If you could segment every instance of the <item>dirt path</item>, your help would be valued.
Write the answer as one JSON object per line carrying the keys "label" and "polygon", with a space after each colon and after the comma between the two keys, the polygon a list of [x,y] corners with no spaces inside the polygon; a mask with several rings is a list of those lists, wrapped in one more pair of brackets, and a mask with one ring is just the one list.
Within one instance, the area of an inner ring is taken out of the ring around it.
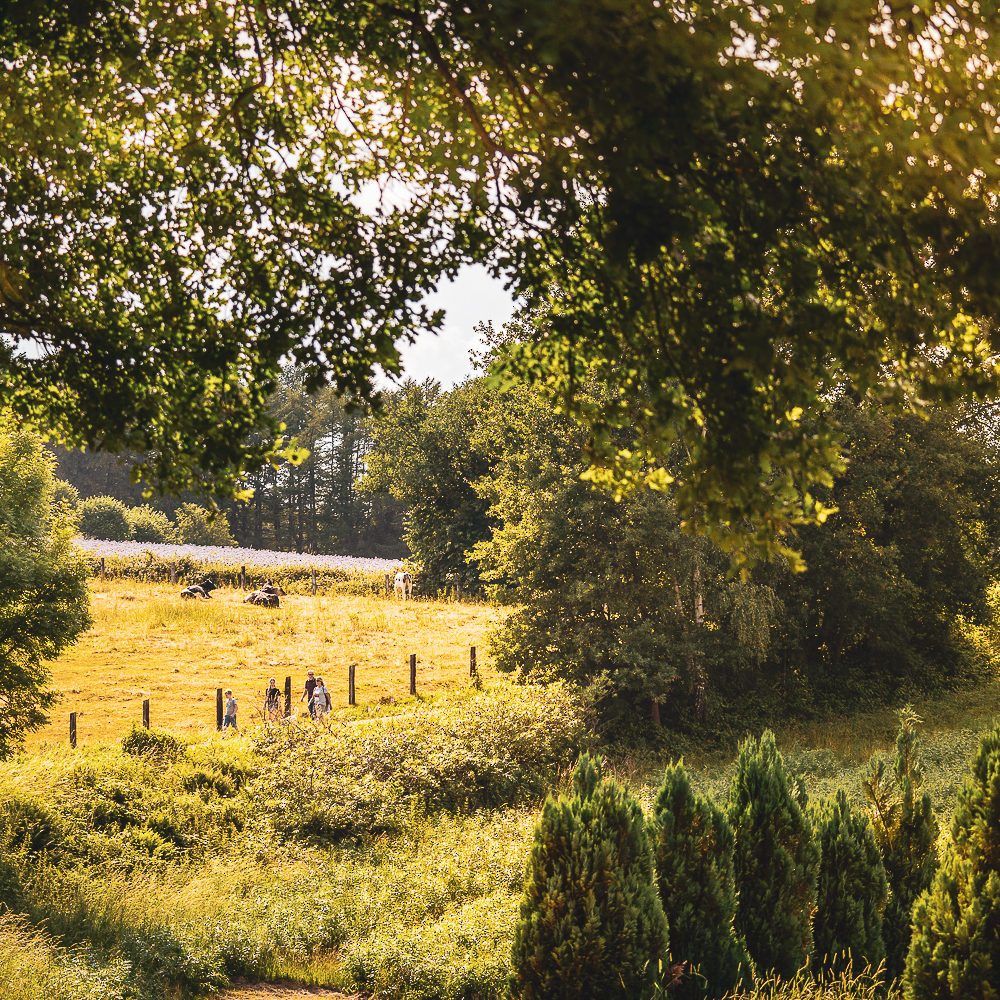
{"label": "dirt path", "polygon": [[275,984],[237,985],[219,996],[218,1000],[363,1000],[359,994],[349,994],[337,993],[320,988]]}

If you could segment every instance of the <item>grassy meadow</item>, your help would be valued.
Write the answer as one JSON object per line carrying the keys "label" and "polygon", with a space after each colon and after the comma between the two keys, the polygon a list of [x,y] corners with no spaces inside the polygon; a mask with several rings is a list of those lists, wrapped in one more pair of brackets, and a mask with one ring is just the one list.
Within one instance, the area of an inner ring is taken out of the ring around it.
{"label": "grassy meadow", "polygon": [[[496,612],[482,605],[343,596],[290,596],[277,612],[243,606],[239,592],[222,591],[210,602],[181,602],[174,587],[95,580],[92,631],[53,667],[62,698],[52,721],[0,775],[0,898],[9,910],[0,920],[0,995],[18,1000],[170,1000],[217,995],[233,1000],[269,995],[263,984],[284,983],[281,1000],[306,998],[291,985],[402,1000],[497,1000],[505,995],[511,945],[534,824],[546,792],[560,790],[580,749],[597,749],[649,810],[666,761],[683,752],[695,783],[719,802],[727,796],[736,746],[665,743],[642,752],[597,742],[586,707],[568,688],[518,686],[491,670],[484,637]],[[842,788],[860,805],[860,780],[868,753],[891,748],[897,717],[887,708],[835,720],[791,723],[777,729],[786,760],[816,799]],[[927,780],[937,814],[946,821],[981,731],[1000,713],[1000,681],[995,678],[919,702]],[[292,675],[297,687],[309,667],[324,673],[335,695],[334,725],[319,729],[301,716],[289,726],[246,725],[268,676]],[[879,992],[861,982],[799,983],[758,988],[754,1000],[862,1000]],[[214,733],[214,688],[231,685],[240,696],[245,732],[238,738]],[[65,737],[65,713],[80,712],[80,746],[71,752]],[[152,698],[153,731],[133,735],[143,696]],[[358,662],[358,707],[347,709],[346,666]],[[420,656],[418,700],[408,697],[408,653]],[[477,644],[483,684],[468,682],[468,646]]]}
{"label": "grassy meadow", "polygon": [[[317,671],[332,692],[334,718],[352,718],[409,700],[409,654],[418,655],[418,694],[428,697],[469,682],[469,647],[476,644],[478,667],[487,676],[491,669],[484,637],[496,612],[485,605],[424,600],[406,601],[361,595],[288,595],[277,610],[243,604],[243,591],[219,589],[209,601],[181,601],[178,587],[129,580],[92,580],[92,629],[52,666],[53,685],[60,695],[49,725],[29,738],[31,749],[46,749],[67,742],[69,712],[77,711],[79,745],[116,742],[141,718],[143,699],[150,698],[152,725],[200,739],[215,729],[216,688],[232,688],[238,699],[241,726],[259,721],[264,689],[272,675],[283,690],[285,676],[293,677],[293,709],[305,716],[305,705],[298,702],[308,668]],[[356,662],[357,709],[348,709],[348,665]]]}

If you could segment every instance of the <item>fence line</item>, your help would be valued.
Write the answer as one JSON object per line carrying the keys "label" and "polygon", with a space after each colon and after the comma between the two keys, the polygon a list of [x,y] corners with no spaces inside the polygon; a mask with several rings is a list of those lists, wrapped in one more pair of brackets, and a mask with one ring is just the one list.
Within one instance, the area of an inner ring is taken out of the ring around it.
{"label": "fence line", "polygon": [[[351,663],[348,668],[348,706],[357,706],[356,683],[357,663]],[[411,653],[409,657],[409,692],[411,696],[417,696],[417,653]],[[221,731],[223,727],[224,713],[224,688],[218,687],[216,691],[216,730]],[[284,688],[284,718],[289,719],[292,715],[292,676],[285,677]],[[78,712],[69,712],[69,741],[72,748],[77,747],[77,727]],[[146,729],[150,729],[151,698],[145,698],[142,702],[142,726]],[[474,680],[478,678],[477,652],[475,646],[471,646],[469,656],[470,677]]]}

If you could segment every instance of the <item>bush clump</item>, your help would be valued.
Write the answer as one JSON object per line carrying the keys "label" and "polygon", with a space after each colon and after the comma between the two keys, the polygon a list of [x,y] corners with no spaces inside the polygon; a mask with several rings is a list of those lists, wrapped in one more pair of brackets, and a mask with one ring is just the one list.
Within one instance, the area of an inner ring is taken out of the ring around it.
{"label": "bush clump", "polygon": [[122,750],[126,755],[147,757],[160,760],[175,760],[184,754],[186,745],[169,731],[140,728],[134,725],[129,734],[123,738],[121,744]]}
{"label": "bush clump", "polygon": [[680,998],[722,997],[750,974],[750,964],[745,945],[735,932],[736,890],[733,866],[733,832],[724,814],[712,803],[694,793],[683,763],[668,766],[655,803],[651,832],[659,893],[669,925],[672,962],[684,964],[683,978],[670,995]]}
{"label": "bush clump", "polygon": [[984,737],[952,820],[951,841],[943,863],[930,889],[918,899],[913,911],[911,943],[905,969],[905,989],[908,1000],[991,1000],[996,997],[1000,976],[1000,726]]}
{"label": "bush clump", "polygon": [[193,503],[183,503],[175,512],[177,542],[184,544],[231,547],[237,544],[231,532],[231,528],[227,515],[220,511],[211,511]]}
{"label": "bush clump", "polygon": [[283,833],[325,839],[398,829],[416,812],[466,811],[510,805],[542,794],[561,768],[567,766],[582,746],[587,729],[585,708],[569,687],[557,684],[543,687],[512,685],[488,689],[439,705],[423,705],[406,714],[367,721],[330,732],[307,725],[268,730],[260,737],[264,763],[254,793],[274,827]]}
{"label": "bush clump", "polygon": [[886,906],[888,889],[884,866],[867,816],[853,814],[844,791],[840,790],[832,801],[826,803],[817,815],[817,830],[821,853],[817,893],[817,909],[813,926],[815,954],[820,966],[838,972],[865,966],[877,967],[884,961],[883,914]]}
{"label": "bush clump", "polygon": [[819,851],[806,811],[806,796],[803,786],[794,787],[771,731],[765,730],[759,741],[749,737],[741,746],[731,790],[728,812],[735,836],[735,873],[739,892],[736,927],[745,940],[750,956],[760,970],[790,979],[807,962],[813,951],[811,918],[816,899]]}
{"label": "bush clump", "polygon": [[652,855],[640,806],[616,781],[603,779],[596,763],[586,754],[581,757],[574,775],[574,795],[547,800],[536,831],[513,949],[512,995],[525,1000],[554,1000],[558,998],[640,998],[651,996],[667,957],[668,926],[654,881]]}
{"label": "bush clump", "polygon": [[79,505],[80,531],[85,537],[115,541],[126,541],[130,539],[130,529],[127,508],[122,502],[112,497],[100,496],[86,499]]}
{"label": "bush clump", "polygon": [[137,507],[127,508],[126,515],[129,531],[129,538],[134,541],[152,543],[173,543],[176,539],[176,532],[173,524],[167,516],[161,512],[148,505],[142,505]]}

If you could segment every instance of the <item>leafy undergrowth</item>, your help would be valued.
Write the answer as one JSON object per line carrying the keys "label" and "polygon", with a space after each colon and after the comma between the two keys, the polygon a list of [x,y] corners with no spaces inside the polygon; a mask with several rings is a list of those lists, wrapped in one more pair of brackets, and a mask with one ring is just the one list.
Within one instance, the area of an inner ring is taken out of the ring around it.
{"label": "leafy undergrowth", "polygon": [[[234,981],[293,981],[400,1000],[496,998],[504,996],[513,932],[538,805],[544,792],[559,787],[587,732],[585,709],[568,689],[499,685],[412,707],[405,713],[314,731],[292,726],[255,740],[214,738],[202,743],[183,743],[167,733],[135,731],[117,746],[21,758],[0,778],[0,898],[10,912],[0,922],[0,996],[23,1000],[161,1000],[205,995]],[[926,735],[927,785],[941,814],[949,812],[977,738],[970,730]],[[842,787],[858,802],[862,763],[824,749],[798,748],[786,754],[815,799]],[[762,985],[738,1000],[868,1000],[876,995],[870,976]],[[609,764],[648,802],[664,761],[637,761],[613,756]],[[700,785],[717,800],[726,794],[732,766],[695,755],[688,759]]]}

